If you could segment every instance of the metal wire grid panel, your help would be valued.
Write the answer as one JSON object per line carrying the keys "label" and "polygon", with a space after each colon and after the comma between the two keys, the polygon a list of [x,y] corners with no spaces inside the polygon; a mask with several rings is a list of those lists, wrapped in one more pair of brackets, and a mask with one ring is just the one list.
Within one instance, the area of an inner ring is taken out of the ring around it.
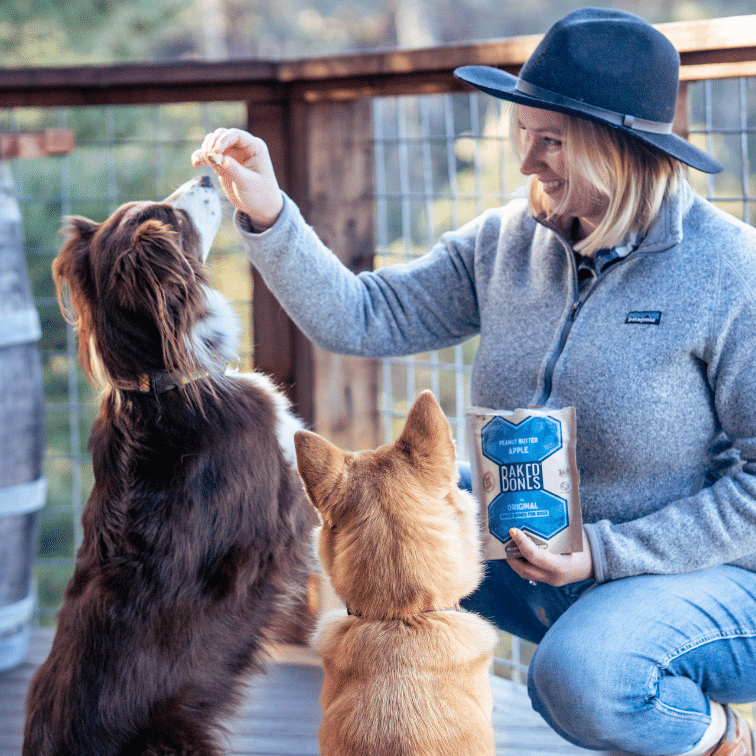
{"label": "metal wire grid panel", "polygon": [[[377,98],[373,105],[376,187],[376,268],[418,257],[432,247],[444,231],[455,229],[485,210],[524,194],[524,182],[509,140],[509,105],[480,93]],[[726,169],[714,177],[691,171],[689,177],[696,190],[733,215],[752,224],[756,221],[756,199],[752,194],[752,154],[756,155],[756,78],[706,80],[689,86],[690,140],[717,157]],[[402,427],[409,407],[419,392],[429,387],[440,401],[452,425],[461,459],[467,458],[463,413],[470,403],[469,388],[471,370],[477,344],[475,340],[452,348],[411,357],[382,359],[380,409],[385,443],[395,439]],[[521,682],[534,646],[505,635],[496,654],[502,673]]]}
{"label": "metal wire grid panel", "polygon": [[690,138],[693,143],[716,156],[726,168],[721,174],[707,175],[693,171],[692,182],[695,189],[726,211],[752,225],[756,225],[756,196],[754,192],[754,173],[756,166],[751,157],[756,157],[756,77],[743,77],[734,79],[706,80],[690,85],[690,103],[691,119]]}
{"label": "metal wire grid panel", "polygon": [[[374,100],[375,169],[376,175],[376,268],[419,257],[430,248],[444,231],[456,228],[479,214],[484,208],[501,204],[509,198],[510,172],[518,171],[508,146],[507,112],[500,101],[471,94],[459,95],[382,98]],[[382,360],[382,393],[381,410],[385,440],[396,437],[409,407],[419,391],[429,387],[439,399],[452,425],[460,454],[465,457],[464,410],[469,404],[469,376],[477,342],[473,342],[408,358]]]}
{"label": "metal wire grid panel", "polygon": [[[81,513],[92,486],[91,459],[85,447],[99,401],[77,366],[75,335],[61,317],[49,268],[60,244],[59,231],[63,216],[82,215],[102,222],[125,200],[161,200],[193,174],[188,158],[206,133],[219,125],[245,125],[247,112],[244,104],[200,104],[129,107],[116,106],[55,109],[0,109],[0,130],[17,131],[67,127],[75,130],[77,147],[69,156],[10,162],[18,200],[22,211],[27,265],[44,334],[40,343],[45,383],[46,423],[45,477],[48,481],[48,498],[41,520],[41,533],[36,565],[38,588],[38,622],[52,624],[66,584],[73,570],[74,555],[81,542]],[[248,265],[230,221],[230,205],[209,262],[214,284],[232,301],[246,330],[252,322]],[[243,367],[249,367],[251,338],[247,331],[240,357]]]}
{"label": "metal wire grid panel", "polygon": [[[24,219],[26,253],[44,333],[42,343],[47,411],[46,476],[50,484],[37,565],[41,623],[50,623],[72,569],[74,552],[81,542],[81,511],[91,486],[91,463],[84,447],[98,403],[76,366],[74,336],[60,317],[48,270],[60,242],[56,236],[63,215],[80,214],[102,221],[124,200],[162,198],[188,177],[188,155],[206,132],[218,125],[243,125],[246,117],[243,103],[164,106],[0,110],[0,129],[13,130],[66,127],[76,130],[78,148],[68,157],[13,162],[12,168]],[[374,106],[377,267],[423,255],[445,230],[456,228],[489,207],[501,204],[522,192],[523,181],[509,145],[507,107],[501,102],[476,93],[375,99]],[[690,86],[691,140],[721,159],[727,170],[711,178],[693,171],[690,177],[695,189],[749,224],[755,222],[750,157],[756,148],[756,82],[753,78],[698,82]],[[472,341],[449,349],[383,362],[381,398],[384,439],[396,438],[411,403],[422,388],[430,388],[439,398],[454,428],[461,457],[465,458],[464,411],[469,402],[469,379],[477,342]],[[251,323],[247,268],[228,218],[218,237],[214,254],[215,282],[235,303],[245,324]],[[521,679],[532,648],[506,636],[498,652],[514,680]],[[246,368],[251,360],[247,351],[241,359]]]}
{"label": "metal wire grid panel", "polygon": [[[509,142],[508,104],[485,95],[467,94],[383,98],[374,100],[376,184],[376,268],[418,257],[433,246],[444,231],[457,228],[487,208],[499,205],[514,197],[524,195],[524,182]],[[694,188],[723,209],[750,224],[756,223],[756,198],[753,194],[752,154],[756,155],[756,79],[748,78],[697,81],[689,87],[690,140],[717,157],[726,168],[721,174],[710,175],[691,170],[688,176]],[[463,422],[465,404],[469,399],[469,377],[476,343],[407,358],[383,359],[382,412],[384,440],[392,440],[401,426],[409,406],[419,391],[430,387],[441,400],[457,436],[458,451],[466,455]]]}

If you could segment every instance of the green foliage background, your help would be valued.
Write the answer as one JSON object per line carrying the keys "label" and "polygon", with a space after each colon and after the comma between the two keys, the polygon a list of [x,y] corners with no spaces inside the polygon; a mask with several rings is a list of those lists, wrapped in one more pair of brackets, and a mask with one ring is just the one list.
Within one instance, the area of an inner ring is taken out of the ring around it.
{"label": "green foliage background", "polygon": [[[42,351],[47,408],[46,475],[49,483],[48,504],[43,513],[37,572],[42,623],[51,623],[72,569],[75,548],[79,540],[79,509],[93,483],[86,443],[98,400],[74,366],[75,340],[60,315],[49,268],[60,242],[58,234],[62,215],[81,214],[101,222],[123,201],[137,199],[161,199],[193,174],[188,157],[207,131],[218,126],[244,126],[246,115],[242,103],[195,104],[155,107],[4,109],[0,101],[0,131],[68,127],[76,131],[77,149],[65,158],[13,161],[12,169],[23,213],[28,270],[43,326]],[[503,0],[360,0],[347,4],[330,0],[119,0],[14,0],[0,3],[0,69],[16,67],[78,65],[181,60],[303,57],[380,47],[411,47],[543,32],[558,16],[587,3],[573,0]],[[503,130],[490,110],[479,114],[488,141],[461,140],[456,143],[455,193],[469,198],[453,209],[451,180],[445,168],[448,147],[440,136],[431,149],[436,181],[432,203],[412,208],[408,243],[401,199],[387,204],[388,234],[385,263],[422,253],[441,232],[476,215],[482,190],[489,205],[508,193],[500,184],[506,172],[509,187],[520,179],[513,162],[502,172],[498,140]],[[654,23],[754,13],[752,0],[622,0],[592,4],[633,10]],[[246,264],[240,255],[236,234],[228,216],[216,241],[212,261],[215,284],[235,302],[243,323],[249,324],[251,303]],[[716,194],[736,197],[742,194],[739,137],[719,138],[714,153],[728,165],[728,171],[717,179]],[[455,110],[460,134],[470,129],[464,97]],[[441,403],[454,405],[453,378],[441,386]],[[722,207],[747,219],[749,209],[738,199]],[[748,83],[749,123],[754,126],[754,85]],[[735,110],[724,105],[716,116],[728,127]],[[402,368],[397,367],[395,385],[408,385]],[[464,347],[466,363],[470,363],[475,346],[473,341]],[[701,176],[693,176],[701,193],[709,191]],[[727,90],[721,97],[724,104],[740,96]],[[389,156],[389,170],[398,171],[398,156]],[[399,410],[414,397],[397,395]],[[755,135],[750,133],[750,154],[756,154]],[[242,354],[242,366],[250,367],[250,354]],[[453,362],[453,354],[440,354],[439,360]],[[693,112],[694,121],[701,122],[704,114]]]}
{"label": "green foliage background", "polygon": [[612,2],[577,0],[497,0],[354,0],[348,4],[335,0],[213,0],[12,0],[0,4],[0,65],[6,67],[89,64],[212,58],[300,57],[379,47],[405,47],[541,33],[561,15],[585,4],[621,8],[641,15],[654,23],[753,13],[753,0],[616,0]]}

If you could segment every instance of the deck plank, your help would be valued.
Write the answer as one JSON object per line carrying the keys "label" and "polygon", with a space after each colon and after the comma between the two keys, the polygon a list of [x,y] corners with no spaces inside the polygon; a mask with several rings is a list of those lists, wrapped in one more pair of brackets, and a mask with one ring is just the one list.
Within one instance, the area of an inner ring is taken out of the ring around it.
{"label": "deck plank", "polygon": [[[229,756],[318,756],[317,733],[321,716],[319,698],[323,675],[319,661],[309,649],[298,647],[284,647],[274,650],[268,673],[251,681],[244,701],[236,717],[228,723],[227,748]],[[496,735],[496,756],[598,756],[594,753],[574,747],[555,734],[532,708],[524,688],[501,678],[492,678],[495,704],[493,719]],[[0,673],[0,756],[19,756],[22,742],[24,699],[30,678],[49,652],[54,632],[46,628],[33,631],[28,660],[15,670]]]}

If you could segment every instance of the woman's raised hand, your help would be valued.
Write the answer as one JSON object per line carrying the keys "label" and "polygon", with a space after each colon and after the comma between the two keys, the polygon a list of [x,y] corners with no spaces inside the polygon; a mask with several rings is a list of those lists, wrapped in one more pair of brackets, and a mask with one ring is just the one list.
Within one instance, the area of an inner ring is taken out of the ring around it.
{"label": "woman's raised hand", "polygon": [[261,139],[239,129],[220,129],[216,130],[205,137],[202,146],[192,154],[191,160],[194,168],[204,164],[209,166],[215,171],[230,202],[237,208],[248,215],[255,230],[260,232],[272,227],[283,209],[283,198],[275,174],[266,143]]}

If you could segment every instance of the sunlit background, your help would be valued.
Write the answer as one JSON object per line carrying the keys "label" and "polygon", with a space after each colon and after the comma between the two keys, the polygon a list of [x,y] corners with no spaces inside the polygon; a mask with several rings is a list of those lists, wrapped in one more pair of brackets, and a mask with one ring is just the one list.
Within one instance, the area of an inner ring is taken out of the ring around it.
{"label": "sunlit background", "polygon": [[[86,444],[98,401],[75,365],[75,340],[59,313],[50,273],[62,217],[77,213],[101,222],[125,200],[162,198],[193,174],[188,158],[206,132],[218,126],[246,126],[245,103],[204,103],[66,108],[6,108],[0,100],[0,132],[69,127],[76,133],[76,149],[67,156],[9,162],[23,217],[25,260],[42,326],[41,342],[46,406],[45,476],[48,482],[47,503],[42,513],[36,571],[38,598],[35,623],[53,625],[81,538],[80,514],[93,482]],[[586,3],[561,1],[415,0],[335,2],[211,0],[16,0],[0,4],[0,66],[6,68],[114,64],[141,62],[297,58],[379,48],[413,48],[542,32],[557,18]],[[498,100],[475,94],[375,98],[372,105],[377,267],[421,255],[443,233],[522,192],[522,179],[509,146],[506,108]],[[737,217],[756,223],[753,192],[756,149],[756,79],[740,78],[695,83],[690,87],[691,140],[720,159],[727,171],[714,178],[691,172],[694,188]],[[439,397],[457,435],[459,451],[464,456],[463,415],[469,400],[469,373],[476,346],[475,340],[455,348],[382,363],[380,391],[384,439],[391,440],[399,432],[408,406],[421,389],[430,388]],[[252,367],[250,323],[253,297],[248,268],[228,211],[210,261],[215,285],[231,299],[246,329],[242,368]],[[679,21],[753,13],[753,0],[630,0],[596,5],[632,10],[653,22]],[[499,655],[507,661],[499,672],[520,680],[532,648],[503,637]]]}

